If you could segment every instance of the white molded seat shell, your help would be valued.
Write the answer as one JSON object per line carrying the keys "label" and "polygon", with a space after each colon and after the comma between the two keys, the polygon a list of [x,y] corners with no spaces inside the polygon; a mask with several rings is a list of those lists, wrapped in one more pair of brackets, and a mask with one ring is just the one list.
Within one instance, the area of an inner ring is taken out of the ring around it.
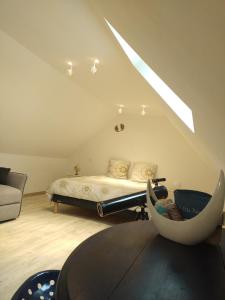
{"label": "white molded seat shell", "polygon": [[171,240],[182,244],[189,245],[193,245],[198,243],[208,238],[214,231],[219,223],[220,223],[223,211],[225,195],[225,182],[224,173],[221,169],[218,182],[214,193],[205,208],[196,216],[190,219],[183,221],[175,221],[167,218],[159,214],[154,207],[150,198],[151,196],[156,202],[157,199],[151,185],[148,181],[147,192],[147,204],[151,215],[151,219],[161,235]]}

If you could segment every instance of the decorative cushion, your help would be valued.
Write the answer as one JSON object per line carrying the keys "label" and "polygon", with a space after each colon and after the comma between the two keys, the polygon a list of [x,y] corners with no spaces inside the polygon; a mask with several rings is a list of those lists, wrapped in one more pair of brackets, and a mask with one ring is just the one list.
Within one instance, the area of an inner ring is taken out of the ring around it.
{"label": "decorative cushion", "polygon": [[138,162],[134,163],[131,173],[130,180],[136,181],[139,182],[147,182],[148,179],[150,179],[154,178],[157,170],[157,165],[149,163],[143,162]]}
{"label": "decorative cushion", "polygon": [[183,217],[183,218],[188,219],[192,218],[199,214],[205,207],[208,203],[212,195],[198,191],[190,190],[183,190],[179,189],[174,191],[175,202]]}
{"label": "decorative cushion", "polygon": [[7,184],[7,180],[9,172],[10,172],[10,168],[8,168],[0,167],[0,184],[5,185]]}
{"label": "decorative cushion", "polygon": [[110,160],[109,163],[108,167],[108,171],[107,175],[114,178],[121,179],[127,179],[128,171],[130,163],[131,162],[120,160]]}

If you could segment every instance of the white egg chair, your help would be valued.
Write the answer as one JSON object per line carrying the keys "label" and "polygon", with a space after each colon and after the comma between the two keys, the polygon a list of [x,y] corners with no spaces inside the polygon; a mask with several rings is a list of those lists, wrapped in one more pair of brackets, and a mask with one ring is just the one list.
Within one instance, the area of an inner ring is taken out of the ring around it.
{"label": "white egg chair", "polygon": [[157,199],[149,180],[147,187],[147,203],[149,211],[150,211],[151,219],[161,235],[166,238],[179,243],[187,245],[193,245],[205,240],[215,231],[216,227],[220,224],[222,216],[224,204],[225,194],[225,182],[224,173],[221,169],[218,182],[214,193],[206,206],[199,214],[192,218],[182,221],[177,221],[169,219],[159,214],[156,210],[151,200],[151,197],[155,203]]}

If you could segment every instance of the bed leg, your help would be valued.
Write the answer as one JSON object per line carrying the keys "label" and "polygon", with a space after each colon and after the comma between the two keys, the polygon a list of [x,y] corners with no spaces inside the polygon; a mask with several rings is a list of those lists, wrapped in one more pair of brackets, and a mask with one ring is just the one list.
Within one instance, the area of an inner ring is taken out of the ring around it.
{"label": "bed leg", "polygon": [[58,213],[59,207],[59,203],[58,202],[54,202],[54,213]]}

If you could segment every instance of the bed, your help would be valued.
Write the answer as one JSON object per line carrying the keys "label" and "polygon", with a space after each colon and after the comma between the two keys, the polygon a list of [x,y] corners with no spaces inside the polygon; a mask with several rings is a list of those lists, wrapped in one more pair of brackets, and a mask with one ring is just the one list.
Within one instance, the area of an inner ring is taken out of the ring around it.
{"label": "bed", "polygon": [[131,180],[123,179],[112,178],[107,176],[75,176],[73,177],[67,177],[59,179],[53,182],[49,188],[47,192],[50,198],[54,203],[54,212],[58,212],[58,207],[60,203],[82,207],[96,210],[97,203],[102,201],[119,198],[119,197],[134,194],[140,192],[146,191],[146,182],[136,182]]}

